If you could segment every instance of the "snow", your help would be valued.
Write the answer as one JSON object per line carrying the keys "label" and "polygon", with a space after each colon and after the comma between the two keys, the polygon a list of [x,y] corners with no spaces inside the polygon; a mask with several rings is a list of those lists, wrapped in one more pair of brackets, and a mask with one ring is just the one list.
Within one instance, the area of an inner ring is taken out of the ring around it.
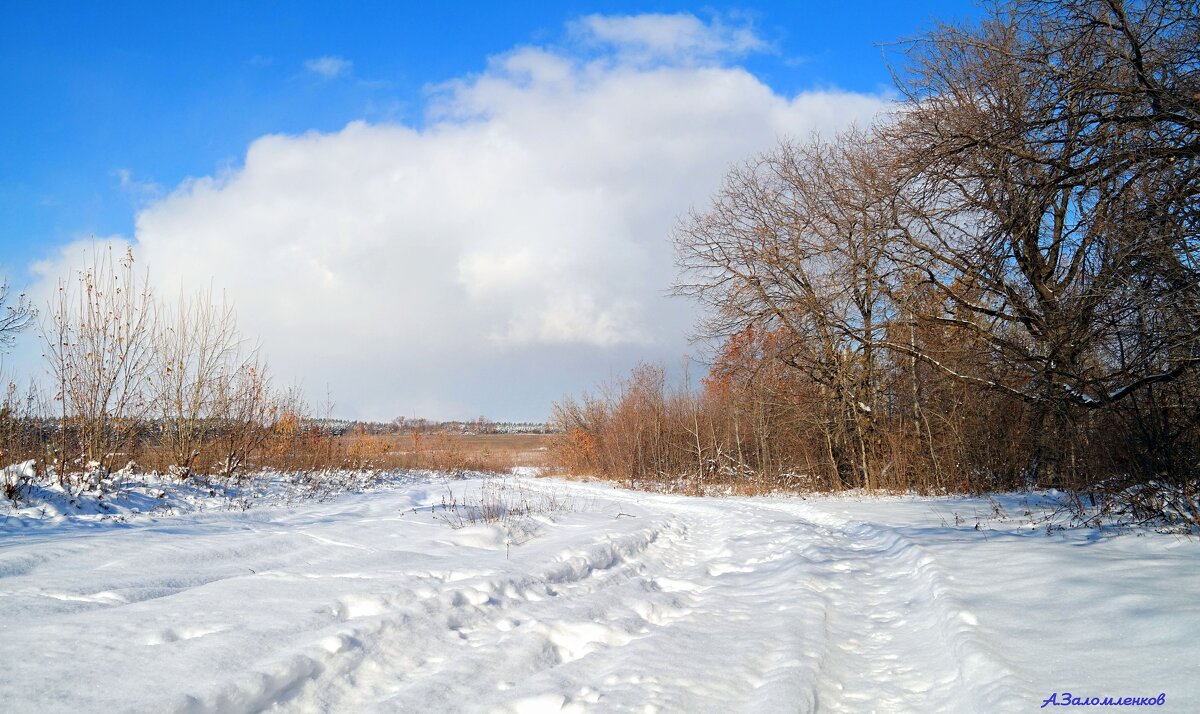
{"label": "snow", "polygon": [[[0,519],[0,701],[8,712],[127,711],[224,712],[262,711],[703,712],[712,711],[1032,711],[1054,692],[1086,696],[1166,696],[1163,711],[1194,711],[1200,701],[1200,550],[1190,538],[1144,530],[1117,536],[1047,527],[1048,498],[696,498],[625,491],[602,484],[523,478],[457,481],[409,474],[387,480],[370,491],[308,501],[264,498],[245,511],[227,496],[165,494],[159,501],[191,505],[146,513],[117,498],[108,510],[83,516],[25,508]],[[481,522],[469,504],[500,504],[493,522]],[[468,504],[447,512],[442,503]]]}

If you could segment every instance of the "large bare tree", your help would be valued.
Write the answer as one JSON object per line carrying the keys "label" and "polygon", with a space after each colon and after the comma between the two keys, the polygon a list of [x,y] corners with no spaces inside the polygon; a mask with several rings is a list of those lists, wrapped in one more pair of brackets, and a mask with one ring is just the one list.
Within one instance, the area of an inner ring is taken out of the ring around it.
{"label": "large bare tree", "polygon": [[978,332],[1012,371],[1007,380],[978,379],[1027,399],[1101,408],[1151,384],[1173,379],[1200,362],[1200,288],[1196,249],[1200,187],[1200,55],[1195,7],[1184,3],[1075,0],[1061,3],[1015,2],[976,27],[940,26],[910,46],[906,73],[900,80],[907,99],[898,119],[882,132],[899,151],[913,236],[908,266],[921,271],[946,301],[945,313],[933,316]]}
{"label": "large bare tree", "polygon": [[1044,438],[1034,462],[1035,473],[1048,446],[1076,430],[1071,424],[1193,370],[1200,362],[1200,265],[1197,261],[1200,197],[1200,19],[1195,4],[1165,0],[1126,3],[1121,0],[1020,1],[1003,5],[977,26],[940,25],[908,46],[904,73],[897,75],[906,99],[896,119],[880,128],[884,141],[895,150],[909,246],[902,261],[941,297],[923,317],[970,332],[988,348],[989,358],[976,368],[954,369],[901,342],[887,346],[926,360],[954,377],[996,389],[1035,404]]}
{"label": "large bare tree", "polygon": [[693,213],[675,233],[675,244],[682,275],[675,292],[697,298],[711,308],[708,335],[729,335],[750,326],[783,332],[777,356],[823,388],[829,409],[824,425],[830,446],[830,458],[847,485],[875,486],[873,457],[880,367],[883,357],[878,346],[895,311],[890,285],[897,275],[889,247],[898,239],[894,185],[867,134],[853,130],[828,141],[816,138],[807,143],[784,143],[774,151],[732,171],[708,211]]}

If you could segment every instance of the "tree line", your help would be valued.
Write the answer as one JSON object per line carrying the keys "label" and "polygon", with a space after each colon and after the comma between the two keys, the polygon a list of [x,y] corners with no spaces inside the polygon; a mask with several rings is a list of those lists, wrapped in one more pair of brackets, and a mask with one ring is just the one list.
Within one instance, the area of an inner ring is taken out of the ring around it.
{"label": "tree line", "polygon": [[619,478],[781,483],[798,480],[814,488],[964,490],[1166,483],[1194,488],[1200,447],[1200,113],[1200,14],[1194,1],[1019,0],[995,6],[976,24],[940,24],[898,47],[901,57],[893,69],[899,100],[873,123],[832,136],[788,141],[731,169],[709,206],[683,217],[673,236],[680,272],[674,293],[697,300],[707,312],[699,334],[719,345],[701,387],[668,389],[656,368],[641,368],[603,395],[556,404],[561,459],[572,466]]}

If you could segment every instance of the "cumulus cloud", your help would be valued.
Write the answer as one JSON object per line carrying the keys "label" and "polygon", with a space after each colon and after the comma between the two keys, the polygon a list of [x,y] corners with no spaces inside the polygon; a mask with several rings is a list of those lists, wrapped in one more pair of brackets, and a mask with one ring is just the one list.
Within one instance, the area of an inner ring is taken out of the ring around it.
{"label": "cumulus cloud", "polygon": [[691,60],[724,47],[750,49],[754,42],[690,16],[649,16],[581,20],[597,38],[676,58],[652,65],[554,47],[520,48],[491,60],[485,72],[448,83],[433,94],[424,127],[354,122],[337,132],[263,136],[250,145],[240,169],[188,181],[141,211],[136,220],[136,251],[167,291],[214,282],[238,304],[242,326],[260,337],[280,379],[301,379],[312,393],[331,389],[341,414],[375,418],[414,414],[437,417],[540,418],[548,415],[550,401],[622,372],[639,359],[675,361],[685,352],[694,314],[690,303],[665,296],[675,272],[668,236],[679,215],[708,201],[731,163],[773,146],[780,137],[832,130],[873,115],[886,104],[882,97],[824,90],[783,97],[740,66]]}
{"label": "cumulus cloud", "polygon": [[336,56],[322,56],[305,61],[304,65],[307,70],[319,76],[324,79],[331,79],[349,72],[352,66],[352,62],[343,58]]}

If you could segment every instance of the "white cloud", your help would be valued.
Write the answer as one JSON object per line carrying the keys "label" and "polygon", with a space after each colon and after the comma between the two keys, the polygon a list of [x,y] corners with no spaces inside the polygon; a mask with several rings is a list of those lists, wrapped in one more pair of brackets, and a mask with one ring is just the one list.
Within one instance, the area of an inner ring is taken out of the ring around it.
{"label": "white cloud", "polygon": [[707,23],[688,13],[672,14],[648,14],[616,16],[590,15],[572,24],[572,32],[583,41],[613,47],[623,59],[641,62],[665,61],[690,62],[766,50],[770,46],[748,25],[730,25],[718,17]]}
{"label": "white cloud", "polygon": [[257,335],[281,379],[301,378],[314,394],[331,388],[342,414],[381,418],[404,415],[533,418],[549,415],[549,402],[622,372],[639,359],[678,361],[695,314],[686,301],[664,297],[675,273],[668,236],[679,215],[708,201],[731,163],[773,146],[779,137],[833,129],[873,115],[885,105],[881,97],[828,91],[781,96],[741,67],[689,61],[723,43],[734,48],[754,43],[687,16],[585,19],[597,37],[676,54],[678,61],[646,65],[552,48],[523,48],[493,59],[484,73],[443,86],[433,99],[425,128],[355,122],[334,133],[263,136],[250,145],[241,169],[188,181],[137,215],[136,250],[168,293],[180,284],[224,287],[237,304],[243,329]]}
{"label": "white cloud", "polygon": [[352,62],[343,58],[336,56],[323,56],[305,61],[304,65],[307,70],[325,79],[331,79],[349,72],[352,66]]}
{"label": "white cloud", "polygon": [[140,201],[160,197],[164,192],[162,186],[152,181],[142,181],[135,178],[130,170],[122,168],[114,171],[122,191],[135,200]]}

